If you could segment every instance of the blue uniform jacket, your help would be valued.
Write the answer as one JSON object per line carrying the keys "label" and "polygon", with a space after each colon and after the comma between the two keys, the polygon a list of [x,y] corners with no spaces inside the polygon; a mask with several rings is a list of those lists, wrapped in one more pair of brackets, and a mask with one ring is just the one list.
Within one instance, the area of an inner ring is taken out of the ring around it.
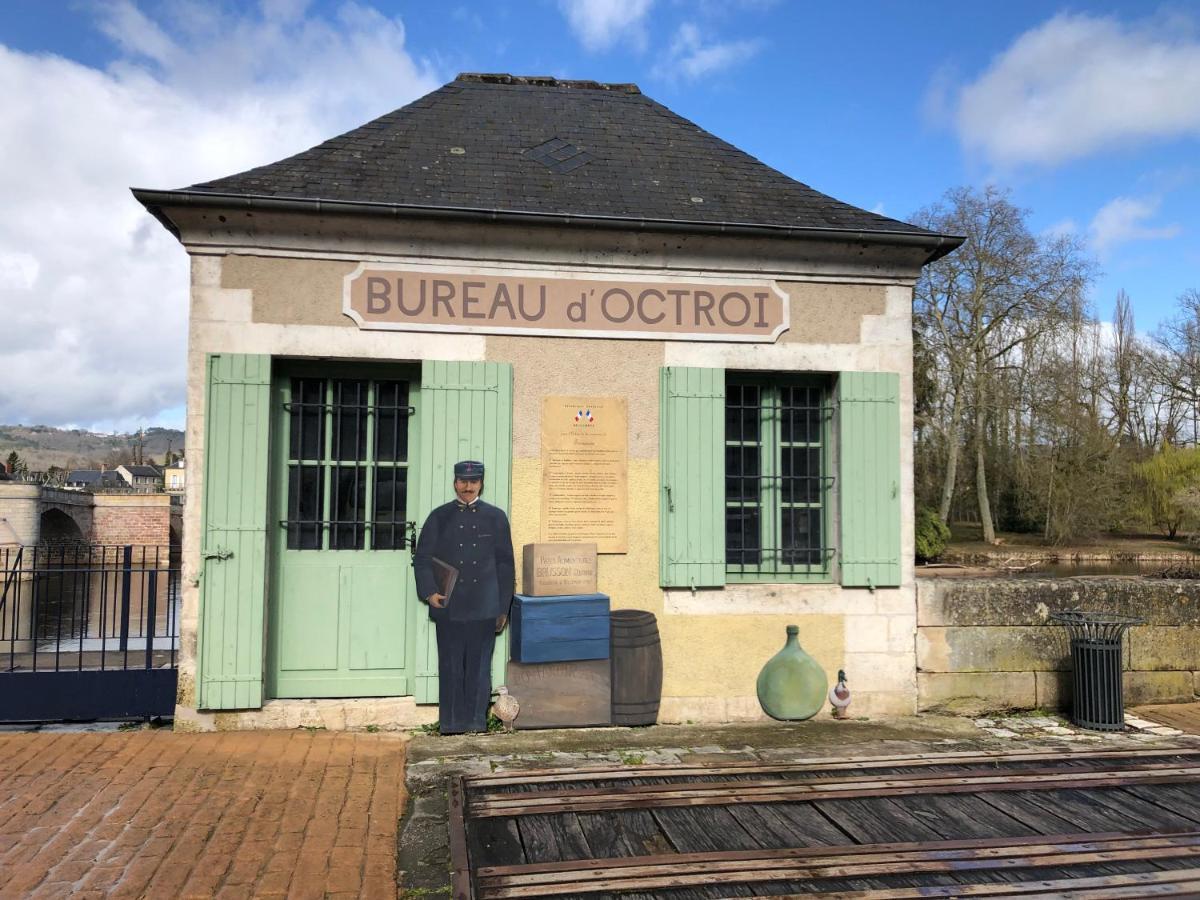
{"label": "blue uniform jacket", "polygon": [[414,556],[414,565],[418,596],[424,601],[436,591],[431,558],[436,557],[460,570],[447,608],[429,610],[430,618],[436,621],[478,621],[507,615],[515,589],[515,569],[509,521],[503,511],[481,500],[468,506],[455,500],[433,509],[421,529]]}

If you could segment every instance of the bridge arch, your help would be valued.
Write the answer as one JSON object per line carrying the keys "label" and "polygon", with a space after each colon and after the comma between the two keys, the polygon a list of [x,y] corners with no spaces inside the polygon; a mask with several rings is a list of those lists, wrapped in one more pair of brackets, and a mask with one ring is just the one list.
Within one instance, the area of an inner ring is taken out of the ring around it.
{"label": "bridge arch", "polygon": [[83,531],[74,518],[60,508],[50,507],[42,512],[40,518],[40,538],[42,543],[53,543],[82,542],[85,538]]}

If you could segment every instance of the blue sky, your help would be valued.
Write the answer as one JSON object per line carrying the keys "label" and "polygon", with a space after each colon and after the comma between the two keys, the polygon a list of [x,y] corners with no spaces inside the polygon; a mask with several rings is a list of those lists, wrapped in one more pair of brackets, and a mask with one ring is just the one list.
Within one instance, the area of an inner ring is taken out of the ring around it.
{"label": "blue sky", "polygon": [[[1131,294],[1139,331],[1151,333],[1186,288],[1200,288],[1200,9],[1196,4],[904,2],[842,4],[756,0],[533,0],[507,3],[267,2],[15,2],[0,16],[0,86],[9,109],[0,113],[1,188],[11,203],[0,232],[0,300],[11,326],[0,339],[0,367],[9,372],[0,420],[123,427],[181,422],[187,273],[183,251],[128,198],[127,186],[177,187],[280,158],[414,99],[461,71],[499,71],[638,83],[646,93],[793,177],[851,203],[902,219],[959,184],[1006,186],[1038,231],[1073,231],[1100,260],[1092,301],[1101,317],[1109,317],[1118,288]],[[142,324],[133,330],[113,309],[130,310]]]}

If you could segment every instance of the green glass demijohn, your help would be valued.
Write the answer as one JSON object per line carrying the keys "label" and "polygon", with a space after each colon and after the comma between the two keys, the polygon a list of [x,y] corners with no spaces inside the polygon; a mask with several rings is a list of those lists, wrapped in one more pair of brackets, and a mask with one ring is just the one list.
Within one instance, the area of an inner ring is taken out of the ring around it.
{"label": "green glass demijohn", "polygon": [[763,710],[774,719],[794,721],[806,720],[816,714],[825,704],[828,684],[826,675],[814,659],[800,647],[797,636],[800,629],[795,625],[788,625],[786,641],[782,649],[765,664],[757,679],[757,695]]}

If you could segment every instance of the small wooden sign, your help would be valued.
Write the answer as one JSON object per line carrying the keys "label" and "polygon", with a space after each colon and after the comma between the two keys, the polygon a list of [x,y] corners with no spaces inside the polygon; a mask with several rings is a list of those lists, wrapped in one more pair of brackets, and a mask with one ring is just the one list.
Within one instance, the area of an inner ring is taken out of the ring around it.
{"label": "small wooden sign", "polygon": [[522,557],[522,594],[535,597],[559,595],[590,594],[597,592],[597,548],[595,543],[534,543],[524,545]]}

